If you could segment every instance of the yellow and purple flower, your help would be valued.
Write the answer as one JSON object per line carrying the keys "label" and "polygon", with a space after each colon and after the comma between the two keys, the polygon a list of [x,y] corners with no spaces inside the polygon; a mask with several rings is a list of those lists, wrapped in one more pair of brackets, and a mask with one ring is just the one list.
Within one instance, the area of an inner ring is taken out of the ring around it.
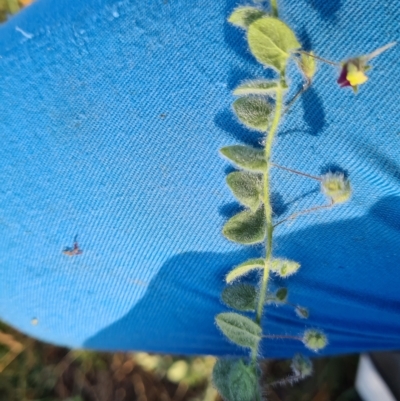
{"label": "yellow and purple flower", "polygon": [[358,86],[367,82],[368,78],[364,72],[368,71],[371,67],[366,64],[372,59],[376,57],[396,44],[397,43],[393,42],[382,47],[378,49],[367,55],[362,56],[350,59],[342,63],[342,68],[339,77],[337,81],[340,87],[346,87],[350,86],[356,93],[358,89]]}

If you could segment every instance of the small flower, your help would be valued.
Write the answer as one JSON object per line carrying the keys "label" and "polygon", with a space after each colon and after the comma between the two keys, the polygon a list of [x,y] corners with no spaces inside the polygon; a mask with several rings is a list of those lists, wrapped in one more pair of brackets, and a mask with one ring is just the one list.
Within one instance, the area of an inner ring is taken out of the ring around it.
{"label": "small flower", "polygon": [[339,77],[337,81],[340,87],[345,87],[350,86],[356,93],[358,90],[358,86],[367,82],[368,78],[365,73],[367,71],[371,68],[367,63],[372,59],[376,57],[396,44],[396,42],[393,42],[382,47],[376,50],[369,54],[350,59],[342,63],[342,68]]}
{"label": "small flower", "polygon": [[366,82],[368,78],[365,74],[367,67],[363,62],[363,58],[356,58],[348,61],[342,64],[342,68],[341,73],[337,81],[340,87],[344,87],[351,86],[356,92],[358,86]]}
{"label": "small flower", "polygon": [[305,378],[311,375],[312,375],[313,368],[311,360],[307,357],[304,356],[300,354],[296,354],[293,358],[291,366],[293,373],[301,378]]}
{"label": "small flower", "polygon": [[303,339],[302,339],[305,346],[311,350],[315,352],[316,352],[326,347],[326,346],[328,342],[327,338],[324,333],[320,331],[312,329],[304,331]]}
{"label": "small flower", "polygon": [[351,189],[350,181],[345,177],[343,173],[332,173],[330,172],[322,176],[321,187],[322,192],[331,199],[333,203],[343,203],[349,200],[352,192]]}

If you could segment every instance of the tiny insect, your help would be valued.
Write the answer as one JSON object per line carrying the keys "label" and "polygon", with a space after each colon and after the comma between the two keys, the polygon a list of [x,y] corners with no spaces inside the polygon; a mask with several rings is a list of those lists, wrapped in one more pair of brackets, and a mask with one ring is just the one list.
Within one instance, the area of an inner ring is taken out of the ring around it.
{"label": "tiny insect", "polygon": [[68,256],[75,256],[79,255],[83,253],[83,250],[81,250],[77,241],[77,236],[75,236],[74,241],[73,247],[68,247],[64,248],[63,253],[64,254]]}

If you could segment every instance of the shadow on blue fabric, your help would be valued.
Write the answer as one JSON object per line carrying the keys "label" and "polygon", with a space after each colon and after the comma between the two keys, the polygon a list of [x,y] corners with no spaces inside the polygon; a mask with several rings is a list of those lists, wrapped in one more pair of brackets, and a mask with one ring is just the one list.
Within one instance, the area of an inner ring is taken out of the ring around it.
{"label": "shadow on blue fabric", "polygon": [[323,103],[321,98],[312,86],[301,96],[301,100],[303,109],[303,117],[305,122],[309,127],[308,133],[313,136],[317,136],[322,132],[325,127],[326,123],[326,117],[324,108]]}
{"label": "shadow on blue fabric", "polygon": [[312,49],[313,48],[311,39],[306,27],[303,26],[300,31],[296,33],[296,35],[302,45],[302,49],[306,51],[311,51]]}
{"label": "shadow on blue fabric", "polygon": [[[348,220],[313,226],[277,238],[277,250],[290,257],[294,257],[302,263],[302,273],[289,285],[291,302],[299,303],[310,308],[311,314],[309,321],[299,320],[289,308],[268,308],[264,333],[289,333],[298,335],[306,327],[319,327],[327,333],[331,344],[325,352],[333,354],[378,349],[388,349],[399,347],[400,319],[393,319],[394,314],[399,314],[400,304],[397,296],[399,275],[400,252],[392,252],[389,259],[386,251],[400,249],[400,197],[390,196],[376,203],[370,210],[367,216]],[[140,350],[202,354],[233,355],[242,352],[219,335],[214,324],[214,315],[225,310],[218,299],[223,287],[223,277],[231,267],[230,262],[239,263],[249,257],[256,257],[262,250],[258,247],[228,254],[189,252],[175,256],[168,260],[150,284],[144,297],[129,313],[85,342],[85,347],[97,349]],[[300,342],[288,341],[267,342],[264,347],[264,354],[270,356],[290,357],[296,352],[305,350]],[[199,282],[198,269],[202,269],[207,279],[204,286]],[[272,288],[287,284],[284,280],[274,279],[271,284]],[[318,299],[318,306],[313,310],[314,301]],[[329,259],[329,270],[323,268]],[[255,275],[249,279],[252,283],[257,279]],[[364,249],[360,244],[364,243],[369,245]],[[371,245],[371,235],[375,238]]]}
{"label": "shadow on blue fabric", "polygon": [[216,117],[214,118],[214,122],[217,127],[225,131],[235,139],[245,144],[250,145],[256,147],[260,147],[260,142],[262,139],[262,135],[254,131],[251,131],[240,124],[231,109],[226,109],[217,113]]}
{"label": "shadow on blue fabric", "polygon": [[323,175],[329,173],[337,173],[342,174],[345,176],[343,177],[349,178],[349,171],[343,168],[337,164],[333,163],[329,163],[321,167],[323,168],[320,169],[321,175]]}
{"label": "shadow on blue fabric", "polygon": [[337,12],[341,9],[342,5],[342,0],[327,1],[325,0],[307,0],[311,7],[316,10],[323,19],[331,20],[335,20]]}
{"label": "shadow on blue fabric", "polygon": [[227,219],[231,218],[232,217],[243,210],[243,208],[239,203],[235,202],[231,202],[224,205],[219,208],[219,214],[223,217]]}

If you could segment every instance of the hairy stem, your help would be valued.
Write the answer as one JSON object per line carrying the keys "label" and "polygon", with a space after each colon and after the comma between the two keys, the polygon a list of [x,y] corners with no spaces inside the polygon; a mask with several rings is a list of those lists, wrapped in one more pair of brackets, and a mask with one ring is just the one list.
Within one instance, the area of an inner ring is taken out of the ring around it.
{"label": "hairy stem", "polygon": [[281,169],[285,170],[294,174],[300,175],[314,180],[321,181],[323,180],[319,177],[313,176],[299,171],[282,166],[275,163],[271,162],[271,166]]}
{"label": "hairy stem", "polygon": [[301,215],[310,214],[308,213],[314,212],[319,210],[331,208],[334,204],[334,203],[332,200],[331,203],[327,205],[318,206],[314,207],[301,211],[297,212],[282,220],[276,223],[273,227],[275,228],[285,222],[290,220],[294,220],[296,218]]}
{"label": "hairy stem", "polygon": [[301,337],[288,335],[264,335],[261,337],[271,339],[286,339],[299,341],[303,341],[303,339]]}
{"label": "hairy stem", "polygon": [[298,54],[304,54],[308,56],[316,59],[328,64],[336,66],[340,66],[340,63],[334,62],[323,58],[310,53],[302,50],[299,50],[295,52]]}
{"label": "hairy stem", "polygon": [[[272,218],[272,209],[270,195],[270,179],[269,175],[270,171],[270,162],[272,146],[274,138],[276,132],[281,118],[283,105],[283,90],[280,84],[277,89],[276,96],[275,114],[268,133],[264,153],[267,166],[264,175],[263,198],[265,213],[267,230],[266,251],[265,263],[257,307],[256,319],[256,323],[260,324],[263,312],[269,277],[270,265],[272,254],[273,231],[274,229]],[[253,354],[253,360],[255,360],[257,356],[257,350]]]}
{"label": "hairy stem", "polygon": [[271,10],[271,12],[272,16],[278,18],[278,7],[277,0],[270,0]]}

